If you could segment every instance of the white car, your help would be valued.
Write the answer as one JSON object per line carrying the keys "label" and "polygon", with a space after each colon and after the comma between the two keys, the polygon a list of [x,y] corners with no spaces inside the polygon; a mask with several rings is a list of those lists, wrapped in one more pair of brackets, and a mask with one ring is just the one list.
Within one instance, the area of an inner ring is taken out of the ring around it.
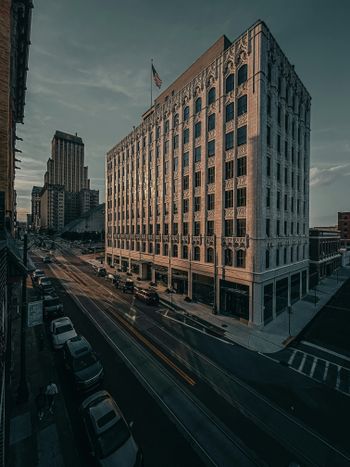
{"label": "white car", "polygon": [[95,393],[83,401],[81,408],[81,412],[86,432],[90,447],[90,452],[95,459],[98,466],[103,467],[117,466],[128,467],[139,467],[143,466],[143,456],[134,439],[130,429],[132,424],[128,425],[120,410],[110,394],[106,391],[102,390]]}
{"label": "white car", "polygon": [[45,275],[44,271],[39,269],[36,269],[33,273],[33,280],[37,282],[40,277],[44,277]]}
{"label": "white car", "polygon": [[62,348],[66,341],[72,338],[78,336],[69,317],[62,317],[51,321],[50,326],[50,332],[51,334],[53,347],[58,350]]}

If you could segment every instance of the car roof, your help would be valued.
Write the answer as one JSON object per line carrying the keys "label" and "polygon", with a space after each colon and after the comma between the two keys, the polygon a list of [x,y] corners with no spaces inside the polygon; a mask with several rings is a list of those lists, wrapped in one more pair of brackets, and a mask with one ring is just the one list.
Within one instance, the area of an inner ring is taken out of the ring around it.
{"label": "car roof", "polygon": [[66,342],[66,346],[72,356],[77,357],[84,354],[88,353],[92,351],[92,348],[90,344],[83,336],[79,335],[77,335],[77,336],[71,339],[70,339]]}
{"label": "car roof", "polygon": [[59,326],[67,324],[72,324],[72,323],[69,317],[63,317],[56,319],[52,321],[52,324],[56,326]]}
{"label": "car roof", "polygon": [[112,426],[122,418],[120,413],[113,399],[109,396],[104,396],[96,399],[96,404],[90,405],[88,409],[91,420],[94,427],[94,431],[98,434],[103,432]]}

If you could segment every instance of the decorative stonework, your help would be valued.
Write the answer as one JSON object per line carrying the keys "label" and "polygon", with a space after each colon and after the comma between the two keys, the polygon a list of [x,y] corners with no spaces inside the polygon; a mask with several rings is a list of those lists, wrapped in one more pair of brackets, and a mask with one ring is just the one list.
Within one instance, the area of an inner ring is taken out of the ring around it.
{"label": "decorative stonework", "polygon": [[242,115],[240,115],[237,119],[237,126],[241,126],[247,123],[248,118],[248,114],[246,113]]}
{"label": "decorative stonework", "polygon": [[233,160],[234,158],[234,150],[232,149],[230,150],[225,152],[225,161]]}
{"label": "decorative stonework", "polygon": [[237,217],[246,217],[246,207],[237,207],[236,210]]}
{"label": "decorative stonework", "polygon": [[230,121],[226,123],[225,128],[226,132],[232,131],[234,128],[234,120],[230,120]]}
{"label": "decorative stonework", "polygon": [[225,190],[232,189],[233,189],[234,185],[234,179],[227,179],[229,180],[225,180],[224,185]]}
{"label": "decorative stonework", "polygon": [[195,187],[194,194],[196,196],[200,196],[201,192],[201,187]]}
{"label": "decorative stonework", "polygon": [[233,219],[234,215],[234,209],[232,208],[225,208],[224,215],[226,220],[227,219]]}
{"label": "decorative stonework", "polygon": [[237,187],[239,187],[246,186],[247,182],[247,177],[245,176],[240,176],[242,177],[237,177]]}
{"label": "decorative stonework", "polygon": [[237,151],[237,156],[242,156],[247,154],[247,144],[242,145],[238,146]]}
{"label": "decorative stonework", "polygon": [[196,162],[194,166],[195,171],[198,171],[202,169],[202,164],[199,160],[199,162]]}
{"label": "decorative stonework", "polygon": [[196,211],[194,214],[194,218],[196,221],[200,220],[200,213],[201,215],[200,211]]}
{"label": "decorative stonework", "polygon": [[208,141],[209,141],[215,138],[216,134],[215,129],[208,132]]}
{"label": "decorative stonework", "polygon": [[213,184],[209,184],[207,187],[207,193],[210,194],[215,193],[215,183],[211,183]]}
{"label": "decorative stonework", "polygon": [[212,156],[208,158],[207,165],[209,167],[215,166],[215,156]]}

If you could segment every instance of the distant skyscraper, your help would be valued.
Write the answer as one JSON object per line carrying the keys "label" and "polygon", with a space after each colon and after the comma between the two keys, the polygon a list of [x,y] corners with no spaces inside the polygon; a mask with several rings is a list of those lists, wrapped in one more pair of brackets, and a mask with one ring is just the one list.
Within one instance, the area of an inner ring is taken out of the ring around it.
{"label": "distant skyscraper", "polygon": [[[51,151],[51,156],[47,163],[47,171],[45,175],[45,185],[63,186],[65,193],[64,200],[65,204],[64,211],[64,224],[67,224],[81,215],[82,198],[84,200],[83,207],[84,205],[83,213],[98,205],[98,191],[93,190],[94,193],[90,195],[90,181],[88,178],[88,167],[84,165],[84,144],[81,137],[60,131],[56,131],[52,140]],[[97,193],[97,203],[96,200],[96,191]]]}
{"label": "distant skyscraper", "polygon": [[43,187],[35,186],[33,186],[31,198],[31,211],[32,219],[31,217],[32,229],[36,230],[40,229],[40,206],[41,194]]}

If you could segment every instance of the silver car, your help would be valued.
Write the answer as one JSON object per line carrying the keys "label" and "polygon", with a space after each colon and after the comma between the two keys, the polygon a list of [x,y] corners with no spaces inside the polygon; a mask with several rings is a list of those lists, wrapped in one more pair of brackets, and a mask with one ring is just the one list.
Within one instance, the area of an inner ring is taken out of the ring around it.
{"label": "silver car", "polygon": [[143,465],[142,453],[136,444],[132,435],[130,428],[117,405],[111,396],[107,391],[102,390],[95,393],[83,401],[81,411],[85,428],[90,446],[90,451],[98,465],[105,467],[115,466],[126,467],[139,467]]}

